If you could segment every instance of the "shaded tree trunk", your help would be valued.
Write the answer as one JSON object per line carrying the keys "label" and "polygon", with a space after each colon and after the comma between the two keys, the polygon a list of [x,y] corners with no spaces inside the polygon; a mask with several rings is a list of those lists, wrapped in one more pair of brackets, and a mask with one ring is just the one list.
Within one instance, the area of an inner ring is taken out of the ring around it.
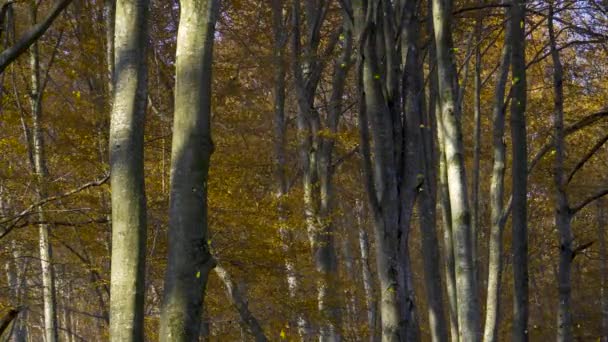
{"label": "shaded tree trunk", "polygon": [[608,342],[608,254],[606,246],[606,228],[608,225],[608,219],[606,211],[606,203],[602,200],[598,200],[597,205],[597,223],[600,259],[600,293],[601,319],[600,342]]}
{"label": "shaded tree trunk", "polygon": [[165,288],[160,321],[160,341],[191,341],[199,339],[204,296],[208,275],[215,263],[208,246],[207,197],[207,181],[210,158],[213,148],[211,136],[211,72],[215,26],[218,15],[219,0],[182,0],[177,41],[176,80],[171,169],[171,184],[169,218],[169,252],[167,269],[165,275]]}
{"label": "shaded tree trunk", "polygon": [[115,54],[116,68],[114,78],[114,96],[110,127],[110,151],[112,222],[111,289],[110,306],[110,338],[115,341],[138,341],[144,339],[145,257],[147,229],[146,218],[146,200],[144,180],[144,125],[147,103],[147,66],[146,65],[148,0],[118,0],[116,7],[115,32]]}
{"label": "shaded tree trunk", "polygon": [[513,296],[514,300],[513,315],[513,341],[528,341],[528,317],[529,313],[528,284],[528,254],[527,219],[527,152],[526,119],[525,114],[527,97],[526,92],[525,36],[525,0],[513,0],[510,7],[512,47],[511,74],[512,81],[511,130],[512,152],[512,244],[513,258],[514,288]]}
{"label": "shaded tree trunk", "polygon": [[553,3],[549,3],[548,27],[550,42],[550,48],[553,65],[554,109],[553,117],[554,125],[554,143],[555,149],[554,178],[556,190],[555,199],[555,222],[559,237],[560,249],[558,275],[558,287],[559,299],[557,321],[557,341],[573,341],[573,336],[571,297],[572,282],[571,282],[572,262],[574,258],[573,241],[574,237],[571,227],[571,216],[568,198],[566,191],[567,184],[564,173],[565,150],[563,118],[564,114],[563,85],[563,68],[557,48],[556,38],[553,23],[554,12]]}
{"label": "shaded tree trunk", "polygon": [[[275,134],[274,138],[276,177],[277,184],[276,188],[277,206],[281,244],[285,259],[284,264],[289,295],[292,300],[296,299],[299,283],[296,272],[295,262],[291,256],[292,233],[287,225],[287,206],[285,198],[289,190],[288,185],[285,147],[286,143],[286,119],[285,112],[286,90],[286,64],[285,49],[288,38],[283,15],[284,5],[284,0],[272,0],[273,30],[273,55],[275,68],[274,81],[274,128]],[[299,312],[296,319],[299,333],[301,337],[308,335],[309,324]]]}

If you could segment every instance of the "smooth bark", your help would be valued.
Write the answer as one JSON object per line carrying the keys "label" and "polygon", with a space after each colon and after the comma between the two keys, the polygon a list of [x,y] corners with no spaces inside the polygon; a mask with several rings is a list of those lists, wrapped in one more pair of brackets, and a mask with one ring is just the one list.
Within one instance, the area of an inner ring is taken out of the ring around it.
{"label": "smooth bark", "polygon": [[547,21],[550,40],[550,49],[553,65],[554,107],[553,119],[554,127],[554,137],[555,157],[553,173],[556,190],[555,197],[555,222],[559,237],[560,246],[558,276],[558,286],[559,300],[557,316],[557,341],[564,342],[573,340],[572,312],[571,293],[572,285],[571,281],[572,263],[574,257],[573,242],[574,238],[571,226],[571,215],[566,188],[567,183],[564,172],[565,151],[564,130],[563,70],[557,46],[556,37],[553,24],[553,3],[550,3]]}
{"label": "smooth bark", "polygon": [[507,20],[503,47],[497,82],[494,94],[494,104],[492,117],[493,125],[493,138],[492,142],[493,156],[493,161],[490,191],[491,221],[488,251],[488,267],[486,309],[484,332],[484,342],[498,342],[498,332],[500,317],[500,286],[503,264],[503,240],[504,222],[502,218],[504,207],[504,190],[506,157],[505,130],[505,116],[506,108],[505,95],[511,60],[511,49],[510,20]]}
{"label": "smooth bark", "polygon": [[169,252],[167,269],[165,275],[165,288],[160,321],[160,341],[192,341],[199,339],[204,296],[208,275],[215,263],[208,246],[207,193],[208,168],[213,148],[211,136],[211,71],[215,28],[219,7],[219,0],[181,0],[180,17],[177,41],[175,100],[171,165],[171,184],[169,216]]}
{"label": "smooth bark", "polygon": [[599,244],[600,270],[600,301],[601,319],[600,342],[608,342],[608,253],[606,245],[606,229],[608,226],[608,217],[606,211],[606,202],[603,200],[597,200],[597,231]]}
{"label": "smooth bark", "polygon": [[139,341],[144,339],[145,255],[147,230],[146,215],[146,200],[144,178],[144,124],[147,101],[147,65],[146,61],[148,0],[118,0],[116,6],[115,33],[115,54],[114,97],[111,116],[109,148],[110,153],[112,220],[111,289],[110,304],[110,337],[112,341]]}
{"label": "smooth bark", "polygon": [[476,292],[474,263],[472,258],[471,221],[466,182],[460,108],[456,102],[457,78],[453,53],[453,45],[451,33],[451,16],[452,0],[433,0],[433,18],[437,60],[439,97],[441,110],[441,118],[439,128],[442,132],[445,156],[450,203],[455,266],[456,293],[458,310],[458,322],[460,341],[480,341],[480,317],[478,296]]}
{"label": "smooth bark", "polygon": [[[48,174],[43,124],[43,102],[44,88],[41,74],[40,57],[37,41],[31,45],[29,52],[30,57],[31,85],[30,101],[32,121],[32,134],[30,152],[33,158],[33,165],[37,186],[36,190],[38,201],[47,197],[47,188]],[[41,223],[39,227],[39,248],[42,282],[44,333],[46,342],[54,342],[58,340],[57,314],[54,272],[52,261],[52,249],[49,237],[49,224]],[[37,206],[37,217],[40,222],[46,222],[46,214],[41,206]],[[37,9],[36,4],[31,4],[30,11],[32,24],[36,24]]]}

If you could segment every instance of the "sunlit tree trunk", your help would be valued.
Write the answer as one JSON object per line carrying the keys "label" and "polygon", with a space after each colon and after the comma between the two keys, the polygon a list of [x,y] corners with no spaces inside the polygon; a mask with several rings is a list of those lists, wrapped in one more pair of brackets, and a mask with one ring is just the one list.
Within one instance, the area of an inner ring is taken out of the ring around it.
{"label": "sunlit tree trunk", "polygon": [[506,103],[505,102],[505,91],[509,73],[511,56],[510,27],[510,21],[507,21],[498,78],[494,94],[493,121],[493,163],[490,190],[491,221],[488,251],[488,273],[485,322],[484,331],[484,342],[496,342],[498,338],[498,329],[500,317],[500,287],[502,268],[503,238],[504,222],[503,218],[504,202],[504,187],[506,152],[506,148],[504,140]]}
{"label": "sunlit tree trunk", "polygon": [[471,219],[468,200],[465,171],[463,141],[461,123],[461,112],[456,100],[456,91],[457,81],[451,32],[451,16],[452,0],[433,0],[433,17],[437,59],[439,94],[441,106],[441,117],[439,129],[442,130],[445,153],[448,186],[450,202],[453,240],[455,261],[455,273],[460,341],[480,341],[480,318],[478,296],[476,292],[474,263],[472,258]]}
{"label": "sunlit tree trunk", "polygon": [[[34,172],[36,177],[37,187],[37,196],[39,200],[47,197],[47,184],[48,172],[46,163],[46,159],[43,124],[42,120],[43,110],[42,106],[43,100],[43,93],[41,75],[40,59],[37,41],[30,48],[31,88],[30,98],[32,121],[32,145],[31,149],[34,162]],[[38,209],[38,220],[43,223],[39,224],[39,248],[41,268],[43,296],[43,302],[44,334],[46,342],[54,342],[58,340],[56,300],[54,273],[52,262],[52,250],[49,235],[49,225],[45,223],[46,216],[41,205]],[[37,9],[36,5],[32,3],[30,9],[32,24],[36,23],[36,15]]]}
{"label": "sunlit tree trunk", "polygon": [[146,64],[148,0],[118,0],[116,6],[115,35],[115,59],[117,67],[115,71],[113,104],[111,116],[109,149],[110,153],[112,220],[111,288],[110,307],[110,337],[112,341],[142,341],[144,336],[145,256],[147,231],[146,220],[146,199],[144,183],[144,124],[147,101],[147,68]]}
{"label": "sunlit tree trunk", "polygon": [[177,40],[175,100],[171,169],[171,184],[169,218],[169,252],[167,269],[165,275],[165,288],[160,321],[160,341],[191,341],[199,339],[204,296],[208,275],[215,263],[208,246],[207,195],[207,182],[210,157],[213,150],[211,135],[211,72],[215,26],[218,15],[219,0],[182,0]]}
{"label": "sunlit tree trunk", "polygon": [[481,44],[483,24],[482,17],[485,12],[480,11],[476,19],[474,35],[475,46],[474,51],[475,58],[474,69],[474,112],[473,119],[474,123],[473,144],[473,163],[471,191],[471,228],[472,254],[475,270],[475,282],[479,285],[480,275],[479,248],[480,222],[480,200],[479,195],[480,189],[480,167],[481,145],[481,108],[482,74]]}
{"label": "sunlit tree trunk", "polygon": [[[429,84],[429,118],[433,126],[433,133],[436,137],[437,145],[436,150],[436,169],[437,196],[439,199],[439,206],[442,218],[441,222],[443,233],[443,259],[447,299],[449,311],[450,333],[451,341],[455,342],[459,342],[457,304],[454,268],[454,255],[452,237],[451,212],[449,200],[449,191],[447,179],[447,164],[445,158],[443,132],[440,128],[441,110],[439,106],[438,87],[438,83],[436,65],[430,65]],[[429,48],[430,61],[436,61],[436,50],[433,37],[432,44]],[[429,1],[429,19],[428,30],[434,33],[432,18],[432,1]]]}

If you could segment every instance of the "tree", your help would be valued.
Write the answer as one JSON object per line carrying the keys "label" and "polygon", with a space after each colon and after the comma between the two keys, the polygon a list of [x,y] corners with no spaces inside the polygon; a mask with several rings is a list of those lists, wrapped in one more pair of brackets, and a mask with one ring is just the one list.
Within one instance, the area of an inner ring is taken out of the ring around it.
{"label": "tree", "polygon": [[160,341],[191,341],[199,338],[205,288],[209,273],[216,263],[210,252],[208,242],[207,193],[208,169],[213,146],[211,138],[211,67],[213,59],[213,47],[219,0],[188,0],[181,3],[177,43],[175,106],[171,160],[171,185],[169,219],[169,251],[160,324]]}
{"label": "tree", "polygon": [[117,0],[116,7],[114,50],[115,69],[114,80],[114,97],[111,117],[109,146],[110,154],[112,218],[112,249],[110,313],[110,338],[116,341],[138,341],[144,339],[144,321],[145,265],[147,226],[146,219],[146,200],[144,180],[144,124],[147,102],[147,64],[146,66],[148,0]]}
{"label": "tree", "polygon": [[433,19],[437,58],[439,98],[441,111],[439,116],[438,127],[442,135],[442,142],[444,146],[451,215],[451,223],[454,249],[456,294],[458,310],[458,316],[459,336],[461,341],[480,341],[480,318],[478,296],[476,292],[474,264],[472,250],[471,214],[469,208],[463,151],[463,140],[461,122],[461,110],[456,100],[456,87],[458,83],[453,54],[453,45],[450,25],[452,4],[452,0],[433,0]]}

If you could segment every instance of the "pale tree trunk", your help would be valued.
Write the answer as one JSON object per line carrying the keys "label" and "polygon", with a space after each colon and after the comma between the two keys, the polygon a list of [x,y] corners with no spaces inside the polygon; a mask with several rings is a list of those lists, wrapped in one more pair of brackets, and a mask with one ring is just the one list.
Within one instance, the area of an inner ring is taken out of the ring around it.
{"label": "pale tree trunk", "polygon": [[574,237],[571,227],[571,214],[566,189],[567,184],[564,174],[565,148],[563,119],[564,113],[563,86],[563,68],[557,48],[556,38],[553,25],[553,3],[549,3],[548,27],[550,42],[550,48],[553,65],[554,105],[553,121],[554,125],[554,145],[555,149],[554,178],[556,188],[555,207],[555,222],[559,237],[560,249],[558,275],[558,286],[559,300],[557,318],[557,341],[564,342],[573,340],[571,297],[572,282],[571,282],[572,262],[574,258],[573,241]]}
{"label": "pale tree trunk", "polygon": [[606,211],[606,203],[600,199],[597,203],[598,210],[597,213],[597,223],[600,259],[600,299],[602,324],[601,325],[600,342],[608,342],[608,254],[606,246],[606,228],[608,225],[608,219]]}
{"label": "pale tree trunk", "polygon": [[110,338],[114,341],[139,341],[144,339],[145,254],[146,244],[146,199],[144,185],[144,125],[147,100],[147,69],[146,64],[148,0],[118,0],[116,8],[115,35],[115,60],[117,66],[114,79],[114,96],[110,128],[110,151],[112,222],[111,286],[110,309]]}
{"label": "pale tree trunk", "polygon": [[249,309],[247,300],[246,300],[245,296],[234,282],[226,270],[220,265],[216,265],[214,271],[223,282],[227,293],[230,299],[240,315],[242,324],[246,331],[253,336],[256,342],[264,342],[268,341],[259,322]]}
{"label": "pale tree trunk", "polygon": [[343,30],[343,54],[334,74],[332,96],[332,104],[328,110],[327,121],[323,122],[320,113],[315,107],[315,99],[317,90],[325,64],[323,58],[327,58],[337,45],[338,35],[334,33],[322,55],[319,53],[321,29],[326,18],[325,14],[330,2],[317,4],[312,1],[305,2],[305,15],[307,32],[304,46],[301,42],[300,0],[294,0],[292,17],[293,21],[292,46],[293,61],[292,65],[294,76],[298,109],[297,125],[300,162],[302,170],[304,212],[307,229],[318,277],[317,284],[317,295],[318,309],[325,321],[320,328],[319,341],[338,341],[341,317],[339,307],[340,300],[337,280],[337,260],[334,243],[333,230],[335,224],[330,221],[333,207],[332,174],[332,158],[334,142],[332,137],[322,137],[320,133],[324,126],[332,135],[336,133],[341,110],[342,95],[351,52],[351,38],[348,26]]}
{"label": "pale tree trunk", "polygon": [[[364,8],[362,3],[356,1],[353,7],[356,20],[356,25],[362,49],[358,67],[360,100],[359,123],[365,184],[374,226],[375,236],[377,270],[380,288],[380,310],[382,342],[396,342],[406,338],[403,331],[405,322],[399,303],[398,291],[402,292],[405,286],[403,282],[405,269],[399,265],[399,221],[400,215],[395,146],[393,141],[392,120],[391,114],[383,94],[382,74],[379,66],[377,45],[382,37],[377,20],[369,11],[373,10],[371,4]],[[370,137],[373,144],[374,159],[372,161],[372,150],[370,144]]]}
{"label": "pale tree trunk", "polygon": [[[449,310],[450,332],[451,341],[455,342],[459,342],[457,304],[454,268],[454,254],[452,237],[451,210],[449,200],[449,191],[447,177],[447,165],[445,157],[443,133],[439,126],[440,115],[441,111],[439,105],[436,65],[429,65],[430,69],[429,96],[429,117],[433,125],[434,134],[437,138],[437,194],[439,198],[439,205],[442,217],[444,257],[444,271],[445,275],[447,299]],[[436,61],[436,51],[433,39],[433,45],[429,47],[430,61]],[[433,32],[432,16],[429,21],[429,31]],[[431,7],[432,2],[429,2],[429,13],[432,13]]]}
{"label": "pale tree trunk", "polygon": [[[423,70],[419,56],[418,39],[419,34],[418,30],[417,15],[409,20],[409,26],[406,30],[405,39],[407,45],[402,47],[402,53],[405,55],[402,62],[405,67],[404,88],[405,111],[407,140],[408,141],[406,158],[411,156],[410,160],[406,160],[407,166],[416,171],[416,189],[418,193],[418,211],[421,233],[425,286],[427,298],[429,324],[432,341],[447,341],[447,324],[443,304],[443,300],[439,252],[436,229],[436,203],[435,196],[436,190],[432,164],[434,163],[432,137],[429,121],[424,118],[423,79]],[[406,11],[415,11],[414,3],[410,1],[411,5],[405,8]]]}
{"label": "pale tree trunk", "polygon": [[[273,55],[275,68],[274,83],[274,102],[275,158],[277,187],[276,191],[280,238],[285,260],[284,264],[289,296],[292,300],[296,299],[299,282],[296,272],[296,266],[291,254],[292,234],[286,223],[287,222],[285,197],[289,191],[288,186],[285,144],[286,146],[286,121],[285,112],[286,90],[286,70],[285,49],[288,39],[283,15],[284,5],[283,0],[272,0],[273,26]],[[302,315],[298,314],[296,319],[299,333],[301,337],[308,335],[309,324]]]}
{"label": "pale tree trunk", "polygon": [[508,78],[511,55],[511,41],[510,29],[511,21],[507,20],[500,67],[498,73],[498,78],[494,94],[493,121],[493,164],[490,190],[491,222],[488,251],[488,272],[485,325],[484,330],[484,342],[498,342],[498,331],[500,316],[500,286],[502,270],[503,237],[504,223],[503,217],[504,203],[504,189],[506,150],[504,139],[506,102],[505,104],[505,91]]}
{"label": "pale tree trunk", "polygon": [[455,265],[455,273],[458,314],[459,337],[463,341],[472,342],[480,340],[480,318],[478,296],[476,292],[474,263],[472,258],[471,221],[467,192],[460,108],[456,102],[456,94],[457,78],[453,53],[453,44],[451,34],[451,16],[452,0],[433,0],[433,17],[437,59],[439,97],[441,105],[441,109],[439,129],[442,130],[446,163],[448,187],[450,202]]}
{"label": "pale tree trunk", "polygon": [[[48,176],[48,172],[46,162],[42,114],[43,114],[42,103],[44,89],[42,89],[41,70],[39,58],[38,43],[34,43],[30,48],[31,86],[30,102],[31,106],[32,122],[32,145],[31,149],[34,162],[34,170],[37,182],[37,196],[39,200],[47,197],[47,188],[46,183]],[[58,340],[57,319],[55,290],[54,273],[52,262],[52,250],[49,238],[49,225],[43,223],[39,225],[39,246],[42,280],[44,310],[43,308],[44,326],[44,334],[46,342],[54,342]],[[46,216],[41,206],[37,208],[38,212],[38,220],[41,222],[46,222]],[[31,16],[33,25],[36,21],[36,15],[37,9],[35,4],[31,5]]]}
{"label": "pale tree trunk", "polygon": [[160,321],[160,341],[191,341],[199,339],[205,289],[209,273],[216,263],[209,251],[208,240],[207,197],[207,182],[210,158],[213,150],[211,135],[211,73],[215,27],[219,9],[219,0],[182,0],[177,40],[176,65],[175,106],[173,132],[171,170],[171,184],[169,218],[169,252],[167,269],[165,275],[165,288]]}
{"label": "pale tree trunk", "polygon": [[480,215],[480,201],[479,197],[480,179],[481,132],[481,96],[482,86],[481,73],[482,69],[481,50],[481,41],[483,25],[482,19],[484,11],[480,11],[476,20],[474,36],[475,36],[475,45],[474,52],[475,56],[474,75],[474,137],[473,160],[473,169],[471,191],[471,218],[472,216],[471,225],[472,257],[475,269],[475,283],[479,285],[481,267],[480,266],[479,253]]}
{"label": "pale tree trunk", "polygon": [[366,304],[366,313],[369,335],[369,340],[372,342],[376,341],[377,304],[376,303],[372,275],[369,258],[369,240],[367,232],[363,224],[363,220],[364,206],[359,203],[356,204],[357,220],[361,272]]}
{"label": "pale tree trunk", "polygon": [[525,0],[513,0],[510,7],[512,47],[511,73],[512,81],[511,130],[512,152],[512,240],[514,281],[513,334],[513,341],[528,341],[528,314],[529,310],[528,299],[528,254],[527,219],[527,151],[526,120],[525,114],[526,106],[526,76],[525,53]]}

